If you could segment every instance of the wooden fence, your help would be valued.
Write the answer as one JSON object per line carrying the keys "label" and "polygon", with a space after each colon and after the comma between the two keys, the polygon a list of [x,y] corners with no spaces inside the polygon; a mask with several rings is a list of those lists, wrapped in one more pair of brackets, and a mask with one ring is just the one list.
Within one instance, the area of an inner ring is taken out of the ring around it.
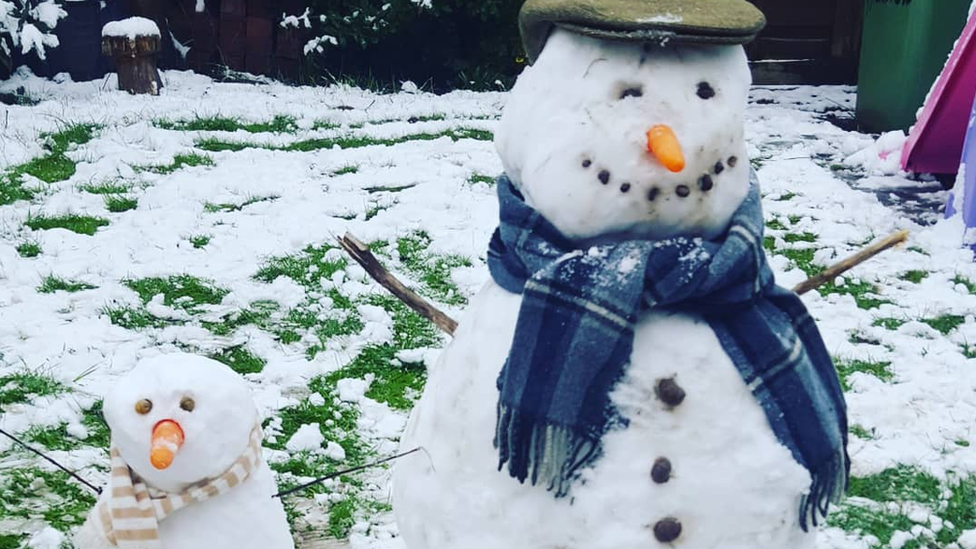
{"label": "wooden fence", "polygon": [[[132,0],[132,7],[135,14],[154,19],[161,27],[165,39],[170,32],[177,41],[190,48],[186,55],[185,67],[198,72],[212,73],[217,66],[225,66],[233,70],[292,79],[299,77],[304,45],[308,38],[306,29],[284,28],[280,25],[283,14],[300,15],[304,10],[304,0],[204,0],[204,11],[196,11],[198,0],[180,0],[165,2],[153,0]],[[173,48],[163,61],[163,66],[178,66],[183,64]]]}

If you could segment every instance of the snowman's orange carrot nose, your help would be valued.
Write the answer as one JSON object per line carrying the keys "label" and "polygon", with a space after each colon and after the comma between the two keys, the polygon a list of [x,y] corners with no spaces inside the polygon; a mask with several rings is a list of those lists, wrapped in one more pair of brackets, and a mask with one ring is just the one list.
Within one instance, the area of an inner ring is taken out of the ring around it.
{"label": "snowman's orange carrot nose", "polygon": [[669,126],[661,124],[653,127],[647,132],[647,143],[648,151],[652,154],[671,172],[679,172],[683,170],[685,166],[685,159],[679,142],[674,132]]}
{"label": "snowman's orange carrot nose", "polygon": [[184,434],[182,429],[179,424],[172,420],[163,420],[156,424],[152,432],[150,459],[151,464],[157,469],[162,470],[168,468],[172,463],[177,452],[184,442]]}

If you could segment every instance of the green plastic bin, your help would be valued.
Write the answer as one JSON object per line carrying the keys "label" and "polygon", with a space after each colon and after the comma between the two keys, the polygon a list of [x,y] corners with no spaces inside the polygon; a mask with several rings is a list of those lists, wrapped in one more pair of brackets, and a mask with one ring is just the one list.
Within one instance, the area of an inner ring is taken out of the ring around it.
{"label": "green plastic bin", "polygon": [[906,130],[916,122],[916,113],[945,64],[955,42],[959,37],[966,22],[971,0],[865,0],[865,13],[858,83],[857,117],[860,128],[865,131],[880,132],[902,129]]}

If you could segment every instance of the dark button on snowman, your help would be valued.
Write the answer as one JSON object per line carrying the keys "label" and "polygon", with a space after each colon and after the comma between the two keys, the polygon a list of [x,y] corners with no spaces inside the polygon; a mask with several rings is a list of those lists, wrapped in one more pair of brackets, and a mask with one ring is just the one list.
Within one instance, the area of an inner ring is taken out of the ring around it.
{"label": "dark button on snowman", "polygon": [[689,549],[813,549],[817,523],[847,486],[846,409],[833,366],[813,323],[797,296],[776,286],[762,250],[763,225],[758,186],[748,163],[743,127],[750,75],[743,47],[765,23],[761,13],[744,0],[528,0],[519,19],[531,64],[511,91],[495,140],[506,173],[497,180],[501,220],[487,253],[492,280],[471,303],[451,343],[429,374],[428,383],[403,436],[403,447],[424,446],[430,458],[406,458],[395,465],[393,503],[402,536],[410,549],[643,549],[656,546]]}

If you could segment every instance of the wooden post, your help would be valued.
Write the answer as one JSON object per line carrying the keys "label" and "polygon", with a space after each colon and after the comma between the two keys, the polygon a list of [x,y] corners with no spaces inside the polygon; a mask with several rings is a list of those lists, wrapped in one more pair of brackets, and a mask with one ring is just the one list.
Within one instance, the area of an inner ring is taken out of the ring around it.
{"label": "wooden post", "polygon": [[160,37],[158,27],[150,20],[134,17],[126,20],[109,23],[103,28],[102,39],[102,54],[114,59],[118,80],[119,89],[135,94],[144,94],[159,95],[162,84],[156,64],[156,56],[160,48]]}

